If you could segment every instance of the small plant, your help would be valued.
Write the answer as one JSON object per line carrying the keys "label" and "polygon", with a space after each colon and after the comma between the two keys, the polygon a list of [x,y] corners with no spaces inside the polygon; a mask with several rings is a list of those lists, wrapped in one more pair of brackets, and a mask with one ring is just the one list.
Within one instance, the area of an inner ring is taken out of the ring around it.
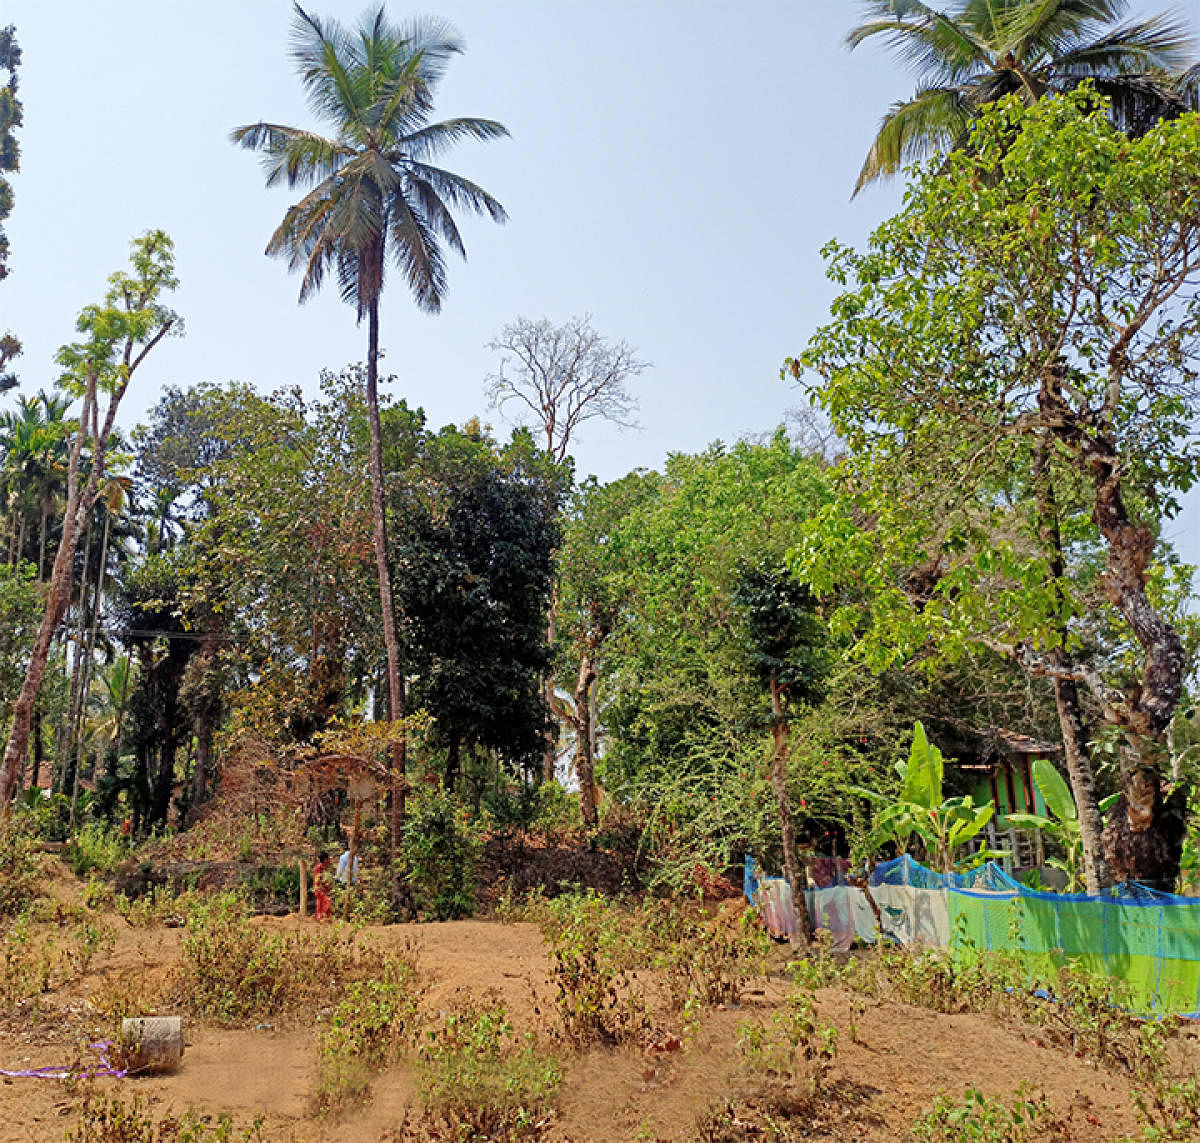
{"label": "small plant", "polygon": [[419,995],[412,963],[394,957],[384,961],[376,978],[352,982],[347,989],[345,997],[334,1009],[319,1038],[318,1079],[314,1102],[321,1112],[328,1113],[367,1098],[374,1074],[396,1059],[402,1047],[410,1038]]}
{"label": "small plant", "polygon": [[428,1123],[444,1125],[450,1137],[461,1142],[526,1138],[537,1133],[550,1115],[562,1074],[558,1060],[541,1050],[530,1035],[518,1036],[508,1021],[505,1007],[493,997],[480,1002],[466,997],[457,1010],[446,1017],[441,1027],[429,1030],[420,1049],[421,1097]]}
{"label": "small plant", "polygon": [[634,973],[620,966],[613,949],[621,947],[610,913],[598,907],[593,899],[578,899],[570,912],[560,909],[549,937],[556,1005],[564,1038],[578,1046],[619,1043],[634,1038],[648,1027],[646,1004]]}
{"label": "small plant", "polygon": [[1200,1078],[1194,1075],[1183,1079],[1170,1079],[1160,1070],[1144,1085],[1133,1090],[1134,1107],[1143,1126],[1142,1140],[1146,1143],[1192,1143],[1200,1137]]}
{"label": "small plant", "polygon": [[26,911],[0,921],[0,999],[6,1006],[12,1006],[36,994],[40,989],[36,981],[36,968],[30,946],[30,913]]}
{"label": "small plant", "polygon": [[822,929],[814,933],[812,943],[806,954],[788,963],[787,969],[796,985],[810,990],[838,985],[843,974],[832,954],[832,936],[828,930]]}
{"label": "small plant", "polygon": [[1050,1124],[1050,1108],[1044,1096],[1034,1096],[1026,1087],[1019,1087],[1009,1103],[999,1099],[988,1099],[977,1089],[969,1088],[961,1102],[956,1102],[945,1094],[938,1096],[931,1111],[913,1124],[912,1131],[914,1138],[922,1143],[1022,1143],[1044,1133]]}
{"label": "small plant", "polygon": [[670,939],[664,942],[663,950],[655,959],[655,965],[663,968],[672,1009],[683,1011],[702,1006],[733,1005],[739,1003],[746,981],[763,971],[771,940],[749,911],[743,912],[740,919],[733,918],[722,908],[714,916],[676,924]]}
{"label": "small plant", "polygon": [[223,1115],[214,1123],[189,1107],[180,1117],[170,1116],[157,1120],[139,1095],[128,1101],[117,1098],[105,1098],[89,1092],[81,1102],[77,1126],[67,1132],[66,1143],[263,1143],[263,1117],[258,1117],[251,1125],[238,1129],[229,1115]]}
{"label": "small plant", "polygon": [[225,1026],[233,1025],[255,1016],[274,1013],[283,1006],[284,992],[296,966],[288,964],[286,939],[253,926],[247,904],[235,894],[225,893],[194,901],[188,913],[186,930],[181,943],[181,988],[187,1004],[197,1013]]}
{"label": "small plant", "polygon": [[805,1095],[812,1095],[820,1089],[837,1052],[837,1028],[819,1022],[812,994],[795,987],[790,991],[783,1010],[774,1014],[770,1023],[746,1022],[738,1028],[738,1044],[747,1070],[761,1079],[786,1087],[797,1086]]}

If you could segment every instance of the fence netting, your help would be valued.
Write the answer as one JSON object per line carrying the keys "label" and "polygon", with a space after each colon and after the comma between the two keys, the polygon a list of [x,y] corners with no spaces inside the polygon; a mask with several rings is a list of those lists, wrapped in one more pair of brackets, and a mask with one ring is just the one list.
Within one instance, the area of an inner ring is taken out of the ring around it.
{"label": "fence netting", "polygon": [[878,865],[868,879],[873,908],[862,890],[847,884],[807,890],[806,899],[814,927],[830,931],[835,948],[849,948],[853,940],[870,941],[881,937],[905,945],[948,948],[960,956],[1018,951],[1032,984],[1052,978],[1057,967],[1070,964],[1121,982],[1125,1002],[1140,1013],[1200,1016],[1200,899],[1159,892],[1137,884],[1120,885],[1100,896],[1043,892],[1028,888],[990,861],[966,873],[943,874],[925,867],[907,855]]}

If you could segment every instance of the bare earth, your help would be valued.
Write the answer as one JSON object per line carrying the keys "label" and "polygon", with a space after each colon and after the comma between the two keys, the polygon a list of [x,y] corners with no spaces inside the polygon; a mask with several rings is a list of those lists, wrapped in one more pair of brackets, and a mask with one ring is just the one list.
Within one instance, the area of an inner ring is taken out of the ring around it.
{"label": "bare earth", "polygon": [[[939,1090],[958,1097],[970,1086],[1008,1098],[1022,1082],[1046,1094],[1055,1112],[1069,1120],[1067,1139],[1109,1141],[1137,1131],[1123,1079],[1036,1043],[1036,1034],[974,1016],[946,1016],[897,1004],[870,1002],[833,989],[819,993],[820,1014],[839,1028],[838,1056],[828,1086],[839,1093],[838,1119],[824,1138],[905,1140],[913,1119],[928,1110]],[[377,1078],[369,1106],[334,1121],[313,1117],[309,1104],[314,1081],[316,1013],[310,1025],[228,1031],[191,1022],[182,1069],[170,1076],[94,1081],[96,1091],[140,1095],[163,1113],[191,1107],[214,1115],[229,1112],[240,1126],[263,1114],[263,1138],[280,1143],[375,1143],[400,1121],[415,1092],[414,1076],[401,1066]],[[739,1008],[709,1012],[699,1032],[671,1054],[651,1056],[636,1048],[569,1055],[558,1115],[545,1138],[561,1142],[695,1140],[699,1118],[747,1086],[735,1040],[738,1023],[767,1015],[785,994],[785,980],[768,976]],[[432,983],[424,1006],[432,1020],[451,1003],[457,990],[498,991],[516,1027],[544,1035],[552,998],[541,935],[534,925],[468,921],[373,929],[378,943],[414,939]],[[0,1069],[21,1069],[70,1061],[82,1038],[100,1031],[88,998],[102,993],[108,981],[133,974],[148,985],[165,980],[178,953],[178,930],[132,928],[113,915],[118,944],[94,962],[84,982],[44,997],[37,1017],[0,1019]],[[82,1086],[55,1080],[7,1079],[0,1081],[0,1141],[61,1141],[74,1122]],[[314,925],[292,917],[260,919],[261,925]]]}

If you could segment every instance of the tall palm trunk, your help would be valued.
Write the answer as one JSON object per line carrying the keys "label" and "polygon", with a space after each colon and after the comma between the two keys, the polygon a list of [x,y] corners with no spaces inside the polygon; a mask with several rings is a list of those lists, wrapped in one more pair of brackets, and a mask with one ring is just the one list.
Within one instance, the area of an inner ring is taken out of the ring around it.
{"label": "tall palm trunk", "polygon": [[[387,545],[382,437],[378,397],[378,297],[377,293],[368,303],[367,401],[370,435],[370,465],[375,551],[386,659],[391,719],[401,721],[405,716],[405,704]],[[402,736],[392,747],[392,791],[391,842],[394,861],[398,855],[402,838],[405,809],[406,779],[406,739]]]}

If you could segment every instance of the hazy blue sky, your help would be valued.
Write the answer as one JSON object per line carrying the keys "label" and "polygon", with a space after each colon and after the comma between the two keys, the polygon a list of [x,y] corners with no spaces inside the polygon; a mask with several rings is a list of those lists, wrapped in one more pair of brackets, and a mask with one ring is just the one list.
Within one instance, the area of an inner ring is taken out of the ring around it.
{"label": "hazy blue sky", "polygon": [[[511,140],[461,146],[446,163],[491,190],[512,216],[507,226],[466,222],[467,263],[452,262],[447,303],[437,318],[418,314],[398,279],[384,295],[381,338],[396,393],[425,408],[434,426],[484,413],[483,379],[497,362],[484,344],[518,314],[559,320],[588,311],[600,332],[630,341],[654,366],[639,379],[642,431],[587,427],[576,450],[580,471],[611,479],[636,466],[658,467],[666,454],[773,428],[799,395],[778,378],[780,364],[823,321],[831,295],[819,250],[832,237],[858,244],[899,202],[898,187],[870,191],[851,203],[850,190],[880,115],[890,101],[912,91],[912,79],[874,47],[848,54],[841,44],[859,9],[854,0],[724,0],[460,0],[426,5],[391,4],[393,15],[432,11],[453,21],[468,44],[439,91],[440,115],[480,114],[506,123]],[[150,227],[164,227],[176,240],[186,337],[161,346],[127,397],[126,425],[143,415],[163,385],[244,379],[265,390],[294,384],[313,390],[319,371],[362,359],[366,335],[334,291],[297,307],[298,281],[261,251],[293,196],[264,189],[257,159],[227,142],[231,127],[261,119],[312,124],[286,53],[291,7],[286,0],[0,0],[0,23],[15,23],[22,50],[23,154],[10,230],[12,274],[0,287],[0,324],[24,339],[23,392],[53,382],[53,350],[71,337],[74,316],[125,260],[130,237]],[[1200,562],[1200,494],[1195,494],[1173,532],[1190,559]],[[361,0],[312,0],[312,11],[352,22],[366,6]]]}

